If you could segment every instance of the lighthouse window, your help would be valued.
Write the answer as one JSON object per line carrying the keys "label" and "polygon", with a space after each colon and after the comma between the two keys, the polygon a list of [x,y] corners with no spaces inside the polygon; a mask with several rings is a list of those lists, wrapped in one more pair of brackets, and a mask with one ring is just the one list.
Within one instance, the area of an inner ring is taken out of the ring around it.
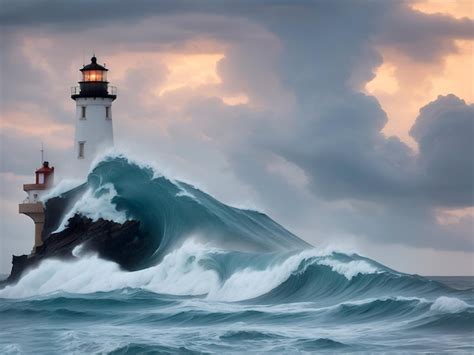
{"label": "lighthouse window", "polygon": [[107,119],[111,119],[111,108],[110,106],[106,106],[105,108],[106,112],[106,117]]}
{"label": "lighthouse window", "polygon": [[78,142],[78,158],[84,158],[84,154],[85,142]]}
{"label": "lighthouse window", "polygon": [[90,81],[94,82],[101,81],[106,81],[106,72],[101,70],[87,70],[83,72],[83,81]]}
{"label": "lighthouse window", "polygon": [[81,119],[85,119],[86,117],[86,106],[81,106]]}

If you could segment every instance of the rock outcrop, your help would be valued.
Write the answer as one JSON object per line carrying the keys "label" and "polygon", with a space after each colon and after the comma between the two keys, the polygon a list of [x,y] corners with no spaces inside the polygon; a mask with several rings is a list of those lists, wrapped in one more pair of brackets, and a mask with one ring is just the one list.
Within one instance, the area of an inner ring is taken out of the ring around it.
{"label": "rock outcrop", "polygon": [[[144,248],[143,237],[140,233],[139,229],[140,225],[139,221],[129,220],[122,224],[101,219],[94,221],[90,219],[76,214],[69,220],[68,227],[64,230],[58,233],[50,234],[45,240],[43,245],[35,250],[34,254],[28,255],[12,256],[12,268],[9,278],[0,284],[0,287],[10,283],[16,282],[26,271],[37,266],[42,261],[48,258],[70,259],[74,258],[73,251],[76,247],[81,246],[83,252],[91,251],[96,253],[102,258],[116,262],[126,269],[133,269],[136,264],[137,260],[130,256],[137,255],[141,255],[140,250]],[[134,253],[130,253],[133,249]]]}

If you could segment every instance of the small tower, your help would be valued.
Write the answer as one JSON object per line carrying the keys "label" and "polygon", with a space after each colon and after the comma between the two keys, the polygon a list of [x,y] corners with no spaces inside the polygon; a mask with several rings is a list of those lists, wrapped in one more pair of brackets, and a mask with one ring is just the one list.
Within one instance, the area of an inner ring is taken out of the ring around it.
{"label": "small tower", "polygon": [[19,213],[29,216],[35,222],[35,240],[33,250],[34,251],[43,244],[41,236],[44,223],[44,208],[40,198],[54,183],[54,167],[50,167],[48,162],[44,161],[41,168],[37,169],[35,173],[36,176],[35,183],[31,184],[24,184],[23,187],[24,191],[28,194],[27,198],[19,206]]}
{"label": "small tower", "polygon": [[74,152],[74,157],[80,173],[87,173],[91,163],[97,154],[101,151],[113,146],[112,102],[116,99],[116,88],[108,85],[107,76],[108,69],[97,63],[97,58],[93,56],[90,64],[86,65],[81,70],[83,79],[79,82],[79,86],[73,87],[71,91],[71,98],[76,101],[75,147]]}

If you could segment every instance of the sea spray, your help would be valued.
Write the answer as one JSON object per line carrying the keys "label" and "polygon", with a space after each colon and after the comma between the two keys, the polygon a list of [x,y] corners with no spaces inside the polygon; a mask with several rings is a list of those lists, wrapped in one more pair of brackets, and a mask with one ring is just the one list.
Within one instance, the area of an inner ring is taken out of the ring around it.
{"label": "sea spray", "polygon": [[465,302],[456,298],[451,297],[441,296],[434,301],[430,308],[433,311],[444,313],[457,313],[462,312],[471,307]]}
{"label": "sea spray", "polygon": [[[96,254],[84,253],[79,246],[73,253],[76,257],[74,261],[46,260],[37,268],[31,271],[14,286],[9,286],[0,291],[0,297],[12,297],[17,298],[61,292],[78,293],[109,292],[116,289],[131,288],[140,288],[158,293],[177,295],[206,295],[208,299],[220,301],[235,301],[251,299],[265,294],[286,281],[292,274],[304,272],[304,268],[313,264],[326,265],[332,256],[313,249],[306,250],[292,255],[285,254],[279,255],[274,253],[253,255],[246,253],[238,253],[213,247],[208,244],[201,244],[190,238],[180,247],[166,255],[156,266],[133,272],[122,271],[118,264],[98,258]],[[333,270],[337,273],[347,265],[353,265],[352,274],[377,270],[353,261],[348,262],[332,260]],[[227,267],[227,259],[236,263],[235,268],[224,277],[223,269]],[[260,265],[244,264],[245,261],[251,260],[260,259]]]}
{"label": "sea spray", "polygon": [[117,211],[113,202],[113,199],[118,195],[112,184],[109,183],[99,187],[94,192],[92,189],[88,189],[65,215],[59,227],[53,232],[58,233],[64,230],[68,226],[68,222],[75,214],[79,214],[90,219],[94,222],[101,218],[123,224],[127,219],[126,214],[122,211]]}

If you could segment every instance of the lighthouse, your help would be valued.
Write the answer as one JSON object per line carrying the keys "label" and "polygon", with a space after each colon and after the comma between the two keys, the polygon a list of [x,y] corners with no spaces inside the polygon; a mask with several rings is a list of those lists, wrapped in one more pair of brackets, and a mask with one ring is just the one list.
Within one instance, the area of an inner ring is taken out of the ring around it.
{"label": "lighthouse", "polygon": [[116,98],[116,88],[108,84],[107,77],[108,69],[104,66],[97,63],[97,59],[94,55],[91,59],[91,63],[80,68],[81,74],[81,80],[78,85],[71,89],[71,97],[76,103],[75,131],[74,152],[74,159],[76,163],[77,172],[81,174],[87,174],[91,163],[97,154],[113,146],[113,134],[112,103]]}
{"label": "lighthouse", "polygon": [[[80,68],[81,78],[79,85],[71,88],[71,97],[76,103],[74,150],[75,173],[81,175],[87,174],[91,163],[97,154],[113,146],[112,102],[116,99],[116,88],[108,85],[107,76],[108,69],[98,63],[95,54],[91,59],[91,63]],[[50,167],[49,163],[43,160],[43,149],[42,154],[42,166],[35,171],[36,176],[35,183],[23,185],[23,190],[29,195],[19,206],[19,213],[29,216],[35,222],[35,240],[32,254],[43,245],[42,234],[45,218],[44,206],[42,198],[53,185],[54,173],[54,167]]]}

